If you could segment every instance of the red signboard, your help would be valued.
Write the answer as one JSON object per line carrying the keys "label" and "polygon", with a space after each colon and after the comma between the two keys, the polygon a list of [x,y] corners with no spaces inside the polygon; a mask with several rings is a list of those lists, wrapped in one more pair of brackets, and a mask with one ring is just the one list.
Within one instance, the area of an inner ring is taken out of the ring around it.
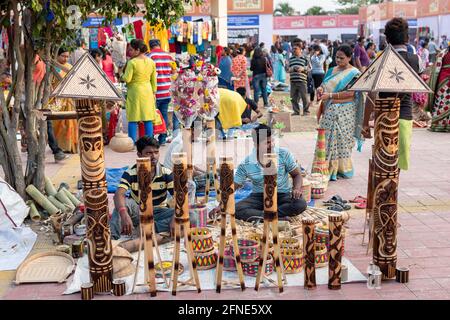
{"label": "red signboard", "polygon": [[274,17],[274,29],[294,29],[317,28],[350,28],[357,27],[358,23],[358,15],[337,15],[333,16],[278,16]]}

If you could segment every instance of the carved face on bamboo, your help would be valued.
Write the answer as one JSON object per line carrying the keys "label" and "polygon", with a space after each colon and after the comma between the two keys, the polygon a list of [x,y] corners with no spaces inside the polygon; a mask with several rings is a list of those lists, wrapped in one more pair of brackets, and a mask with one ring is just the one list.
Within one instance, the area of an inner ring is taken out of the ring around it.
{"label": "carved face on bamboo", "polygon": [[82,173],[84,178],[91,181],[97,181],[103,178],[105,171],[103,163],[104,163],[103,147],[102,126],[100,117],[94,116],[80,118],[78,123],[80,131],[79,142],[81,153]]}
{"label": "carved face on bamboo", "polygon": [[385,155],[391,156],[396,154],[398,150],[398,116],[397,112],[389,112],[385,113],[379,121],[378,130],[379,141],[381,142],[381,150],[382,154],[387,154]]}
{"label": "carved face on bamboo", "polygon": [[138,163],[137,171],[139,188],[140,204],[139,203],[141,212],[146,212],[147,210],[147,203],[148,197],[151,192],[151,186],[152,180],[151,173],[147,168],[145,165]]}
{"label": "carved face on bamboo", "polygon": [[186,196],[188,192],[187,181],[187,174],[186,167],[182,163],[176,164],[175,162],[173,171],[174,177],[174,190],[176,194],[175,197],[175,217],[179,218],[183,217],[183,214],[188,214],[188,212],[184,212],[183,209],[187,200]]}
{"label": "carved face on bamboo", "polygon": [[394,255],[396,251],[397,215],[397,202],[396,181],[389,180],[381,186],[382,187],[377,189],[376,193],[377,205],[379,208],[375,215],[375,230],[380,242],[379,251],[381,255],[385,257]]}
{"label": "carved face on bamboo", "polygon": [[108,222],[108,206],[106,189],[102,188],[103,189],[95,189],[89,190],[84,194],[85,198],[87,222],[87,237],[89,249],[90,260],[94,262],[98,266],[104,266],[109,264],[112,260],[112,251],[110,233]]}

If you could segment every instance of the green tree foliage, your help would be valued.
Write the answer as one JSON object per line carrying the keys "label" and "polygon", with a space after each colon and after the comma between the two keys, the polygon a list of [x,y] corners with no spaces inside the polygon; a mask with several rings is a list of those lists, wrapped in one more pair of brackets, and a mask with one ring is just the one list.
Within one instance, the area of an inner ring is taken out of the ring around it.
{"label": "green tree foliage", "polygon": [[315,6],[308,8],[305,14],[306,15],[327,15],[329,12],[323,10],[323,8],[319,6]]}
{"label": "green tree foliage", "polygon": [[[5,180],[15,188],[18,193],[25,197],[25,187],[32,183],[42,191],[44,183],[45,155],[47,122],[43,119],[37,119],[36,110],[47,106],[50,94],[52,78],[51,65],[60,46],[73,44],[79,30],[69,27],[73,12],[70,8],[73,4],[80,13],[82,22],[91,12],[105,17],[105,24],[122,15],[128,15],[132,16],[139,12],[143,13],[145,19],[154,25],[161,22],[167,27],[184,15],[183,3],[194,3],[198,5],[202,4],[204,0],[185,0],[181,1],[165,0],[9,0],[0,2],[0,28],[8,28],[9,48],[7,58],[11,67],[12,83],[9,93],[5,97],[3,88],[0,88],[0,162],[5,176]],[[22,165],[21,156],[17,143],[16,135],[19,129],[19,118],[26,132],[28,156],[25,171]],[[35,66],[35,59],[38,52],[40,57],[46,62],[47,70],[45,77],[40,86],[36,87],[32,77]],[[24,105],[20,103],[23,96],[25,100]]]}
{"label": "green tree foliage", "polygon": [[343,6],[343,8],[338,9],[337,12],[343,14],[358,14],[359,10],[360,7],[365,5],[376,4],[377,4],[384,1],[382,0],[336,0],[337,3]]}
{"label": "green tree foliage", "polygon": [[293,16],[295,13],[295,9],[287,2],[282,2],[280,3],[279,3],[274,11],[274,15],[289,16]]}

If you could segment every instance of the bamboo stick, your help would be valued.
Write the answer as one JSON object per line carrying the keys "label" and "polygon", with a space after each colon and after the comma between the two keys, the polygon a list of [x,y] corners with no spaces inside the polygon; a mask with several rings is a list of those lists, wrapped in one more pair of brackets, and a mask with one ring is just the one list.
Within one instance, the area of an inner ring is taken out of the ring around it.
{"label": "bamboo stick", "polygon": [[37,222],[41,220],[41,217],[33,201],[32,200],[28,200],[26,203],[30,208],[29,215],[32,221]]}
{"label": "bamboo stick", "polygon": [[51,215],[57,214],[61,212],[61,210],[59,209],[48,200],[34,185],[30,184],[26,189],[27,194],[28,194],[44,209]]}
{"label": "bamboo stick", "polygon": [[55,197],[62,203],[67,205],[70,209],[74,210],[75,208],[74,204],[73,204],[67,196],[65,192],[61,189],[61,190],[57,192]]}
{"label": "bamboo stick", "polygon": [[53,196],[47,196],[48,200],[55,206],[63,212],[66,212],[69,208],[69,207],[62,203]]}
{"label": "bamboo stick", "polygon": [[45,176],[45,191],[48,196],[55,196],[57,192],[56,188],[55,188],[53,183],[49,177]]}
{"label": "bamboo stick", "polygon": [[75,207],[78,207],[81,203],[82,202],[78,200],[70,191],[65,188],[61,188],[64,192]]}

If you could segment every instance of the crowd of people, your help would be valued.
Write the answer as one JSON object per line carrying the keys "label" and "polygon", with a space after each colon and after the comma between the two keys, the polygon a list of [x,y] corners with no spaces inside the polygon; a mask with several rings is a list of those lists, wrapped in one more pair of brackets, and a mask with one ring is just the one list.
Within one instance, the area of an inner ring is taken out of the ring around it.
{"label": "crowd of people", "polygon": [[[414,119],[414,106],[419,104],[422,112],[430,111],[430,131],[450,132],[450,61],[449,44],[444,36],[438,46],[433,38],[420,40],[417,46],[410,45],[407,20],[395,17],[385,25],[385,42],[377,48],[374,42],[361,36],[353,43],[343,44],[339,41],[315,40],[308,42],[296,37],[291,42],[279,39],[268,49],[264,43],[253,45],[231,45],[227,47],[217,47],[217,66],[220,70],[219,79],[220,104],[216,124],[219,137],[225,139],[237,129],[251,130],[255,149],[237,168],[235,182],[237,189],[249,180],[253,186],[251,195],[238,204],[237,217],[245,220],[262,217],[262,187],[263,181],[261,152],[270,150],[278,155],[278,197],[279,215],[283,217],[299,214],[307,207],[302,197],[300,166],[290,151],[273,145],[271,127],[259,123],[264,109],[271,110],[270,98],[271,84],[285,83],[289,89],[293,116],[309,115],[312,105],[317,104],[317,125],[326,131],[326,159],[328,163],[331,181],[353,177],[352,151],[356,144],[360,146],[364,138],[371,138],[370,125],[372,103],[364,94],[348,91],[349,87],[379,55],[387,44],[391,45],[413,69],[427,81],[434,92],[428,95],[414,94],[401,94],[399,146],[399,168],[406,171],[409,166],[409,149]],[[153,191],[157,232],[170,230],[173,213],[166,198],[173,193],[173,180],[169,160],[159,164],[159,148],[169,142],[170,153],[183,150],[179,121],[175,115],[169,120],[172,77],[181,62],[162,49],[160,40],[152,39],[147,43],[137,38],[128,43],[118,33],[107,46],[89,50],[90,54],[113,83],[126,84],[126,99],[125,108],[129,135],[136,145],[137,155],[150,157],[153,164],[153,180],[161,188]],[[124,233],[130,236],[138,223],[136,169],[132,166],[123,176],[115,196],[115,208],[112,221],[113,236],[117,238]],[[56,161],[64,160],[68,153],[78,153],[78,130],[76,120],[48,120],[48,142]],[[88,51],[84,42],[79,41],[75,50],[60,48],[56,56],[53,87],[67,74],[75,63]],[[38,85],[43,79],[47,69],[37,52],[33,79]],[[0,83],[6,90],[11,83],[8,64],[1,60]],[[49,102],[58,106],[60,111],[74,111],[74,103],[70,98]],[[171,143],[167,130],[155,135],[155,125],[161,118],[173,134]],[[103,108],[104,136],[107,132],[107,104]],[[196,182],[205,181],[203,170],[196,168]],[[139,124],[143,127],[144,134],[139,133]],[[131,199],[124,196],[131,189]]]}

